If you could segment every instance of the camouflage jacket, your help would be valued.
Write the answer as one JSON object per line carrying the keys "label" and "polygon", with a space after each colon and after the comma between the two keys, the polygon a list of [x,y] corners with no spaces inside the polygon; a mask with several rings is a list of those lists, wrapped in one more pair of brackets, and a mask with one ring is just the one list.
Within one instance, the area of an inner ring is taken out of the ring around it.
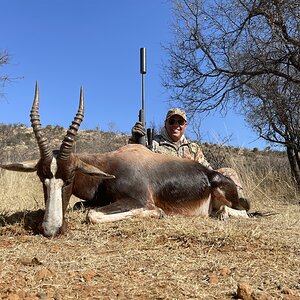
{"label": "camouflage jacket", "polygon": [[183,135],[179,141],[179,142],[175,143],[170,139],[167,133],[165,128],[162,128],[160,134],[155,136],[153,141],[151,150],[154,152],[163,154],[168,155],[176,156],[178,157],[191,159],[196,161],[211,169],[210,165],[207,161],[203,153],[201,147],[197,143],[189,142],[185,136]]}

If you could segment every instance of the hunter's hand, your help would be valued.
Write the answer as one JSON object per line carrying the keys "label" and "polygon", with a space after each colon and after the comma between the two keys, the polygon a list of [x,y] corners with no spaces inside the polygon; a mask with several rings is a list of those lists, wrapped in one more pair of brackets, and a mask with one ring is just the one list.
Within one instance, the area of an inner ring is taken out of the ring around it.
{"label": "hunter's hand", "polygon": [[131,140],[137,143],[138,143],[139,139],[147,134],[146,133],[146,132],[144,127],[142,123],[140,122],[136,122],[136,123],[133,127],[131,133],[132,131],[132,135]]}

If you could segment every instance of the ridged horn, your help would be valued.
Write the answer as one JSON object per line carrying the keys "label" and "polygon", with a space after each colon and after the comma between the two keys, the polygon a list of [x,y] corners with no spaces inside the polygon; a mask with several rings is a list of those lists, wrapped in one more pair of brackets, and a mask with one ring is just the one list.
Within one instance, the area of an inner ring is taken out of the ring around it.
{"label": "ridged horn", "polygon": [[68,130],[66,135],[63,141],[58,155],[58,159],[64,160],[68,159],[73,150],[73,146],[75,141],[75,137],[77,133],[81,123],[83,121],[84,115],[84,104],[83,87],[81,87],[80,92],[80,98],[78,111]]}
{"label": "ridged horn", "polygon": [[42,126],[40,122],[39,109],[39,94],[38,81],[36,81],[35,91],[35,95],[30,115],[31,125],[37,141],[39,147],[40,153],[42,159],[50,159],[53,157],[47,138],[44,136]]}

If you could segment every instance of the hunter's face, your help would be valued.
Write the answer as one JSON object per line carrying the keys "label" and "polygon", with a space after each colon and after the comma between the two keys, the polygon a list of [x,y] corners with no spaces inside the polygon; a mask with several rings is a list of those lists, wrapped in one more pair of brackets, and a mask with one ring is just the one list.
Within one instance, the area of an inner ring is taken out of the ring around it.
{"label": "hunter's face", "polygon": [[179,115],[175,115],[166,120],[165,125],[167,132],[172,141],[175,142],[179,141],[183,134],[184,134],[187,124],[185,120],[180,116]]}

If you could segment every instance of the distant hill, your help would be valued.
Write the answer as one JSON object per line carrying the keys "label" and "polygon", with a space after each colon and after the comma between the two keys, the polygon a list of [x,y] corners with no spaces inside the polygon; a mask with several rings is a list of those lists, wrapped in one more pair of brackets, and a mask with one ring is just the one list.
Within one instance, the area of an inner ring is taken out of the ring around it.
{"label": "distant hill", "polygon": [[[23,125],[15,124],[10,125],[0,124],[0,145],[1,149],[0,158],[0,162],[17,161],[35,159],[39,157],[39,151],[35,137],[32,128],[29,128]],[[114,150],[126,144],[129,136],[122,134],[118,134],[110,132],[105,132],[98,130],[79,130],[76,139],[75,152],[101,153]],[[62,127],[49,125],[44,128],[44,132],[49,142],[52,149],[59,149],[61,143],[66,133],[66,129]]]}

